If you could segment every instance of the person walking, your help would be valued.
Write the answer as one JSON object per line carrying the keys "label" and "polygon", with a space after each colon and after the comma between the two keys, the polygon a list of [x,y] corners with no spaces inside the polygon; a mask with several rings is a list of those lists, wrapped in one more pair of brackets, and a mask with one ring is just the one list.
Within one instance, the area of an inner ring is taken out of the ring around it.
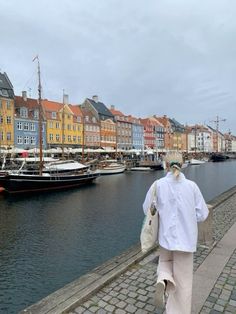
{"label": "person walking", "polygon": [[201,192],[196,183],[187,179],[181,171],[182,159],[182,155],[178,153],[172,154],[166,154],[165,160],[168,172],[165,177],[155,181],[151,186],[147,193],[143,206],[144,213],[146,214],[153,200],[153,188],[155,188],[155,197],[154,202],[159,214],[159,229],[158,240],[160,247],[160,252],[159,261],[157,269],[157,280],[155,298],[157,307],[165,307],[165,314],[191,314],[192,291],[193,271],[193,254],[197,249],[198,228],[197,223],[205,220],[208,215],[208,209]]}

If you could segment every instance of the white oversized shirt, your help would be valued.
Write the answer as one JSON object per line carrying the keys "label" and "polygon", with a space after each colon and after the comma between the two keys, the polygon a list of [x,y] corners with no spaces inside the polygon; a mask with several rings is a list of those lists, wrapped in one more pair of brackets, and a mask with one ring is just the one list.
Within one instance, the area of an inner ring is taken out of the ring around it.
{"label": "white oversized shirt", "polygon": [[195,252],[197,247],[198,229],[197,222],[204,221],[208,215],[208,209],[203,197],[196,183],[185,178],[184,174],[180,173],[179,177],[177,178],[169,171],[166,176],[154,182],[147,193],[145,200],[143,204],[143,208],[145,215],[150,207],[153,197],[153,192],[152,188],[155,187],[156,191],[156,195],[155,200],[159,214],[159,242],[160,246],[168,250],[174,251]]}

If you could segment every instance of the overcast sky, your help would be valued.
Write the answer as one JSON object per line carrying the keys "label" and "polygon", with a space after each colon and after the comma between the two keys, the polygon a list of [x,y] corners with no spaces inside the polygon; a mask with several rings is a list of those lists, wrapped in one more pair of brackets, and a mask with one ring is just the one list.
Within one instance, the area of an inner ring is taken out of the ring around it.
{"label": "overcast sky", "polygon": [[31,61],[38,53],[40,61],[42,76],[43,97],[51,100],[62,101],[63,89],[67,93],[72,104],[82,103],[86,97],[96,96],[109,107],[113,105],[125,114],[131,114],[141,118],[154,114],[171,116],[183,124],[204,123],[213,126],[217,116],[227,121],[220,123],[219,131],[226,132],[230,129],[236,136],[236,87],[236,4],[236,0],[58,0],[0,0],[0,21],[1,29],[0,52],[0,71],[7,73],[14,87],[15,95],[20,95],[22,90],[26,90],[33,97],[37,97],[37,75],[36,64]]}

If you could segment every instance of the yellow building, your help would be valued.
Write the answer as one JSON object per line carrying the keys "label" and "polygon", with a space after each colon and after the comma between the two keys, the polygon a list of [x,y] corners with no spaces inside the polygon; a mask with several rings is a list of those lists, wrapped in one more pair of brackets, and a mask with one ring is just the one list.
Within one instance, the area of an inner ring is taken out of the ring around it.
{"label": "yellow building", "polygon": [[43,100],[42,104],[45,120],[46,118],[47,138],[47,147],[59,147],[63,146],[68,147],[80,147],[83,142],[83,122],[82,113],[79,107],[75,106],[47,100]]}
{"label": "yellow building", "polygon": [[3,147],[8,148],[13,146],[14,144],[14,94],[13,87],[6,73],[0,73],[0,146]]}

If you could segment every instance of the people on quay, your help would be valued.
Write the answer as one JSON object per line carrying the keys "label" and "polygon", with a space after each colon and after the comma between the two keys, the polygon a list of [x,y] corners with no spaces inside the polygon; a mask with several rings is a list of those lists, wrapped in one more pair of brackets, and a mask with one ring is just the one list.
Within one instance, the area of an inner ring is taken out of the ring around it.
{"label": "people on quay", "polygon": [[208,208],[200,190],[196,183],[187,179],[181,171],[181,166],[183,162],[182,155],[177,153],[168,153],[165,157],[168,172],[165,177],[155,181],[147,193],[143,206],[144,213],[146,214],[153,200],[153,192],[152,188],[154,184],[156,190],[155,203],[159,216],[159,229],[158,240],[160,248],[160,252],[159,261],[157,269],[157,279],[155,297],[157,307],[165,307],[166,314],[191,314],[192,291],[193,271],[193,254],[196,250],[198,234],[197,223],[206,219],[208,215]]}

